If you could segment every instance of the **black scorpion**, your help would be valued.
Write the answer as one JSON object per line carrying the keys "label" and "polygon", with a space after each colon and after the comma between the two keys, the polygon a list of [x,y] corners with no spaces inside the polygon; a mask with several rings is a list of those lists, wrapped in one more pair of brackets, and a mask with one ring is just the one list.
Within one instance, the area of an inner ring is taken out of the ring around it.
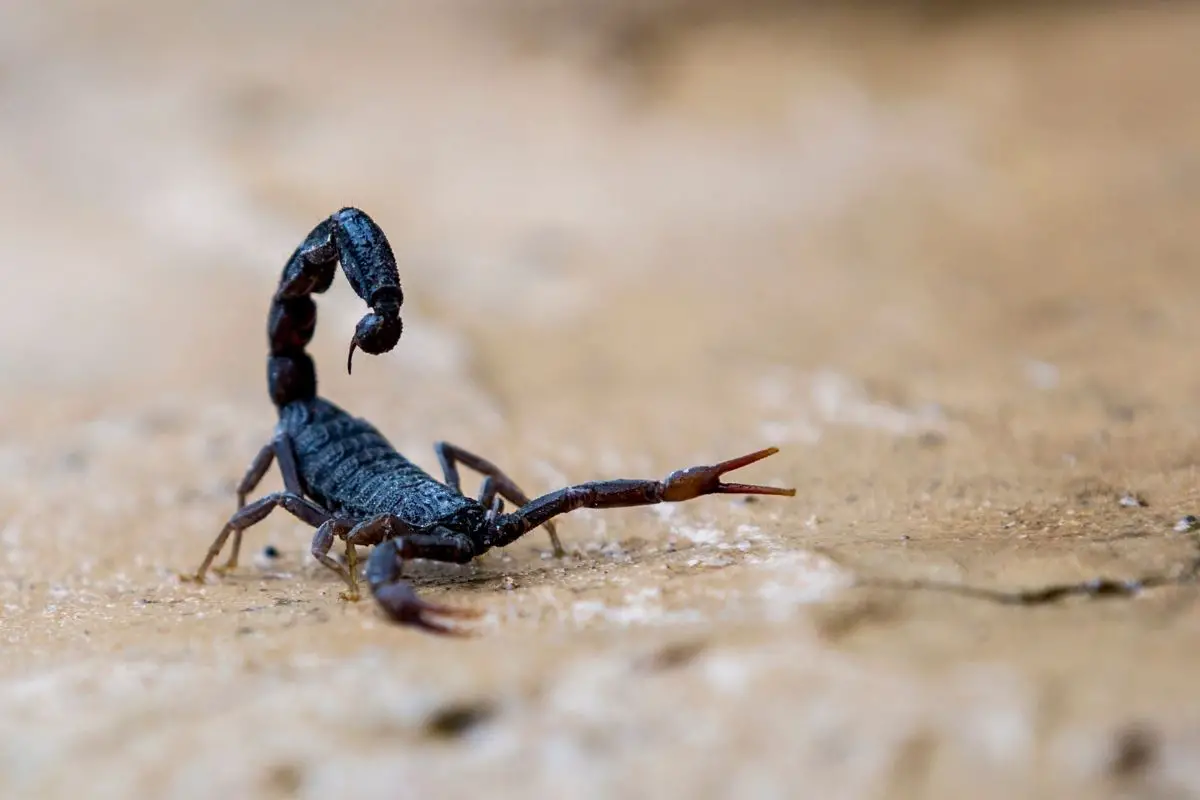
{"label": "black scorpion", "polygon": [[[556,556],[564,553],[550,519],[578,508],[614,508],[683,501],[715,493],[794,496],[794,489],[720,482],[721,475],[775,454],[772,447],[718,464],[678,470],[661,481],[625,479],[593,482],[563,488],[532,500],[495,464],[443,441],[434,446],[446,480],[440,482],[398,453],[372,425],[318,396],[314,363],[305,351],[315,332],[316,306],[311,296],[329,289],[339,261],[352,288],[372,309],[359,322],[350,345],[347,370],[356,348],[375,355],[388,352],[398,343],[403,327],[399,313],[403,300],[394,254],[382,230],[361,210],[345,207],[318,225],[288,259],[269,312],[268,385],[280,418],[271,441],[260,450],[237,487],[238,508],[213,542],[197,571],[184,579],[201,582],[231,534],[233,538],[229,560],[213,571],[224,572],[236,568],[243,532],[279,506],[317,529],[311,544],[311,555],[346,581],[342,599],[358,600],[358,546],[376,545],[365,570],[367,581],[382,610],[394,621],[444,634],[454,630],[431,617],[472,617],[477,612],[423,602],[401,577],[404,563],[415,558],[464,564],[494,547],[504,547],[535,528],[546,525]],[[246,500],[274,462],[278,461],[285,488],[246,505]],[[477,500],[464,496],[460,490],[458,463],[485,475]],[[328,554],[338,537],[346,542],[345,566]],[[514,512],[504,514],[502,498],[519,506]]]}

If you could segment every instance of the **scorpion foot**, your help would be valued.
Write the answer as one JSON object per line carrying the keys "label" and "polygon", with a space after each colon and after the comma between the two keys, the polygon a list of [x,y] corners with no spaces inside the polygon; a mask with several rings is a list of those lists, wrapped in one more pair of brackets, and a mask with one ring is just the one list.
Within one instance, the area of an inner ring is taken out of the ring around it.
{"label": "scorpion foot", "polygon": [[451,618],[470,619],[480,616],[480,612],[472,609],[450,607],[432,603],[420,599],[411,585],[405,582],[400,582],[378,587],[373,590],[373,594],[388,617],[399,624],[413,626],[432,633],[448,635],[466,635],[463,631],[448,626],[432,618],[438,616]]}
{"label": "scorpion foot", "polygon": [[355,589],[344,591],[339,593],[339,599],[348,602],[359,602],[361,598],[360,592],[355,587]]}
{"label": "scorpion foot", "polygon": [[556,528],[554,527],[552,522],[547,522],[546,527],[551,543],[554,559],[564,559],[568,554],[561,542],[557,534]]}

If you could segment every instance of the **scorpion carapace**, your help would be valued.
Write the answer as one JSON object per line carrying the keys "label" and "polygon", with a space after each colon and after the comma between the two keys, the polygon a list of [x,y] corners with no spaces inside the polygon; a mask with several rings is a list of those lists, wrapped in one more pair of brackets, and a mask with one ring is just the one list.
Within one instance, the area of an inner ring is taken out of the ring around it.
{"label": "scorpion carapace", "polygon": [[[441,483],[396,451],[373,426],[318,396],[314,364],[305,349],[315,333],[316,306],[311,296],[328,290],[339,262],[352,288],[372,309],[358,324],[350,345],[347,370],[356,348],[375,355],[391,351],[403,333],[400,311],[403,300],[394,254],[382,230],[361,210],[346,207],[319,224],[289,258],[270,308],[268,386],[280,418],[272,440],[260,450],[237,487],[237,510],[218,534],[191,580],[201,581],[232,534],[230,559],[215,572],[236,568],[243,532],[280,506],[316,529],[310,553],[347,583],[343,599],[358,600],[358,546],[376,545],[366,569],[366,579],[380,607],[393,621],[440,633],[456,632],[436,617],[475,617],[474,611],[435,605],[421,600],[401,576],[404,563],[415,558],[464,564],[494,547],[504,547],[537,527],[546,527],[556,556],[564,555],[551,518],[579,508],[613,508],[676,502],[716,493],[794,496],[795,489],[721,482],[722,475],[777,453],[773,447],[713,465],[678,470],[663,480],[608,480],[569,486],[532,500],[503,471],[487,460],[443,441],[434,445],[445,479]],[[246,505],[246,499],[277,460],[285,488]],[[460,464],[484,475],[477,499],[462,494],[458,468]],[[329,555],[338,538],[346,543],[345,565]],[[518,507],[504,514],[504,499]]]}

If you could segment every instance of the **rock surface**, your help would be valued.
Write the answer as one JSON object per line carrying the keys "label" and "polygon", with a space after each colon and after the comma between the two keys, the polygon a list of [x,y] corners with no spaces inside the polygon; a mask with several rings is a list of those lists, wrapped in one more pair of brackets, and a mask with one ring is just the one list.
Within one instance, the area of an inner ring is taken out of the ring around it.
{"label": "rock surface", "polygon": [[[1200,14],[1191,4],[960,16],[762,11],[739,19],[665,3],[661,12],[586,18],[576,4],[526,4],[521,15],[492,6],[348,3],[43,3],[9,0],[0,29],[0,789],[2,797],[796,797],[1200,796],[1199,609],[1194,585],[1026,609],[934,591],[880,588],[883,581],[929,581],[1006,589],[1180,570],[1196,555],[1195,535],[1174,525],[1200,509],[1200,314],[1200,104]],[[795,500],[709,498],[673,507],[573,514],[559,528],[574,555],[557,563],[540,533],[464,568],[422,564],[413,570],[424,597],[486,611],[477,638],[449,642],[388,626],[369,603],[340,603],[336,578],[308,558],[309,530],[281,514],[253,529],[242,569],[202,587],[181,585],[233,507],[232,486],[274,424],[263,376],[265,308],[283,260],[314,222],[346,203],[366,208],[392,237],[406,290],[405,335],[395,353],[340,369],[359,306],[342,280],[322,301],[315,353],[325,396],[374,421],[402,450],[432,470],[431,442],[444,438],[503,463],[532,493],[598,477],[650,477],[776,443],[784,449],[745,478],[799,487]]]}

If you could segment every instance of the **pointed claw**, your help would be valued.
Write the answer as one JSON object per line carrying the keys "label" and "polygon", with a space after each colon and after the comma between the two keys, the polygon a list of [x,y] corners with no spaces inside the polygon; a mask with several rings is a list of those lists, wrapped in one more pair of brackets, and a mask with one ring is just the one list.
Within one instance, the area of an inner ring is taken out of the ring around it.
{"label": "pointed claw", "polygon": [[709,468],[717,472],[717,474],[723,474],[749,465],[765,459],[779,452],[779,447],[769,447],[749,454],[721,462]]}
{"label": "pointed claw", "polygon": [[470,632],[460,628],[449,626],[430,618],[426,615],[442,616],[452,619],[471,619],[479,617],[481,613],[473,609],[448,607],[417,600],[416,606],[409,609],[404,622],[428,632],[462,637],[471,636]]}
{"label": "pointed claw", "polygon": [[420,601],[422,606],[422,613],[429,613],[440,616],[461,619],[475,619],[483,616],[483,612],[477,609],[462,607],[456,607],[446,606]]}
{"label": "pointed claw", "polygon": [[779,452],[777,447],[771,447],[739,457],[727,460],[711,466],[693,467],[672,473],[665,481],[666,487],[662,498],[667,501],[677,501],[690,499],[707,494],[725,493],[730,494],[752,494],[782,496],[794,496],[797,491],[793,488],[783,488],[759,485],[732,483],[722,483],[719,478],[727,473],[764,459]]}
{"label": "pointed claw", "polygon": [[448,626],[422,617],[408,624],[430,633],[445,636],[450,636],[462,638],[466,638],[474,635],[468,631]]}
{"label": "pointed claw", "polygon": [[794,497],[796,493],[796,488],[784,488],[761,485],[726,483],[718,483],[717,493],[740,494],[750,494]]}
{"label": "pointed claw", "polygon": [[474,609],[453,607],[430,603],[419,598],[413,588],[408,583],[395,583],[373,589],[374,594],[381,607],[388,617],[399,624],[413,626],[431,632],[443,634],[465,635],[465,632],[455,629],[429,618],[439,616],[454,619],[472,619],[481,616],[481,612]]}
{"label": "pointed claw", "polygon": [[347,370],[348,374],[352,374],[352,364],[353,356],[358,345],[357,339],[352,339],[349,348],[347,360]]}

